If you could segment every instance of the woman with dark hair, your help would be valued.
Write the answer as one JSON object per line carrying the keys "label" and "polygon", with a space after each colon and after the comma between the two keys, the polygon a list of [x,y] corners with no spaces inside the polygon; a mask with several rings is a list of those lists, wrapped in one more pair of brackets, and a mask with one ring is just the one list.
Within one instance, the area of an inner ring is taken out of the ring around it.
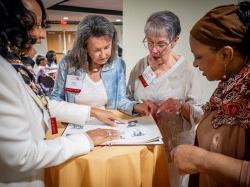
{"label": "woman with dark hair", "polygon": [[[36,75],[36,79],[37,83],[41,86],[45,94],[46,95],[50,95],[51,92],[53,88],[54,82],[54,77],[49,75],[52,75],[48,73],[52,70],[49,70],[47,58],[41,55],[37,55],[36,59],[36,63],[38,67],[38,71]],[[53,74],[55,73],[57,72],[53,72]]]}
{"label": "woman with dark hair", "polygon": [[112,23],[102,16],[95,15],[91,15],[84,18],[79,24],[74,45],[70,53],[60,63],[55,85],[50,98],[57,101],[65,101],[80,104],[89,105],[95,107],[104,107],[110,109],[117,109],[130,115],[134,112],[136,112],[148,114],[147,110],[141,110],[141,106],[145,104],[139,104],[134,101],[130,101],[126,96],[125,64],[123,60],[117,57],[117,44],[118,42],[117,33]]}
{"label": "woman with dark hair", "polygon": [[37,75],[37,82],[39,83],[38,79],[39,79],[40,76],[45,76],[47,71],[48,71],[47,66],[48,62],[46,58],[47,57],[45,57],[41,55],[37,55],[36,59],[36,63],[38,67],[38,71],[36,77]]}
{"label": "woman with dark hair", "polygon": [[55,51],[51,50],[50,50],[46,53],[46,57],[48,61],[48,66],[51,67],[57,68],[57,60]]}
{"label": "woman with dark hair", "polygon": [[[44,36],[45,12],[41,0],[2,0],[0,3],[0,87],[0,148],[0,186],[33,187],[37,187],[44,186],[44,168],[57,165],[66,161],[71,158],[88,153],[94,145],[98,145],[109,140],[118,138],[118,131],[112,130],[96,129],[83,134],[73,135],[65,137],[59,137],[52,140],[46,140],[45,132],[49,128],[54,129],[55,118],[51,117],[48,106],[48,102],[41,89],[35,82],[34,76],[24,65],[20,57],[23,51],[27,51],[35,42],[39,43]],[[84,113],[89,114],[93,112],[89,109],[71,103],[67,106],[72,118],[76,115],[75,112],[79,114],[84,118]]]}
{"label": "woman with dark hair", "polygon": [[196,146],[188,145],[179,145],[172,153],[172,157],[178,169],[181,174],[195,174],[190,176],[190,186],[211,187],[234,187],[238,186],[245,187],[250,186],[250,2],[245,1],[235,5],[226,5],[215,8],[211,10],[194,25],[190,33],[190,45],[194,58],[194,66],[199,68],[209,81],[220,80],[220,83],[207,104],[203,106],[204,111],[204,115],[197,128],[196,142]]}

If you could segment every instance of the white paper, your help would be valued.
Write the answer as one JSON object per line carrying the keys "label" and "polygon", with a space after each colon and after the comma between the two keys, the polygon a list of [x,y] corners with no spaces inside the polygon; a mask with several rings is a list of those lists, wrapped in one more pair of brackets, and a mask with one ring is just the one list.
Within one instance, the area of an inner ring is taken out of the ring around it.
{"label": "white paper", "polygon": [[[67,136],[72,134],[81,133],[98,128],[109,129],[114,129],[119,130],[120,134],[120,139],[109,141],[104,143],[103,145],[134,145],[155,144],[163,144],[161,134],[153,118],[151,116],[149,117],[145,117],[133,118],[132,120],[128,120],[128,123],[123,124],[119,124],[117,123],[115,127],[110,127],[94,118],[88,121],[85,125],[81,125],[69,124],[65,130],[63,134],[63,136]],[[136,121],[134,120],[138,121],[135,123],[130,123],[130,121]]]}

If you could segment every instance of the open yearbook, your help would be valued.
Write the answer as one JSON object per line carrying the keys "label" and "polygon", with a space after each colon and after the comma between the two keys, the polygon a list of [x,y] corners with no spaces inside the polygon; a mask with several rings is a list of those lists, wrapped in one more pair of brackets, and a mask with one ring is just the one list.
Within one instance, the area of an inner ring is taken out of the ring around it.
{"label": "open yearbook", "polygon": [[94,118],[91,118],[87,123],[83,125],[69,124],[66,128],[62,136],[66,136],[77,133],[82,133],[87,131],[90,130],[98,128],[109,129],[115,129],[120,131],[120,139],[108,141],[103,144],[104,145],[134,145],[163,144],[161,134],[154,120],[151,116],[147,117],[143,117],[133,118],[132,120],[128,120],[127,123],[116,123],[116,126],[114,127],[107,126],[107,125]]}

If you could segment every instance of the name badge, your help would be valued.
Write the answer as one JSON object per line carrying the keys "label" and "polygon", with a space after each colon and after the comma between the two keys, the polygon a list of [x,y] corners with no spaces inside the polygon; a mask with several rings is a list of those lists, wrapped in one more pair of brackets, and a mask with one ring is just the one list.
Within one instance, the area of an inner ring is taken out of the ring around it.
{"label": "name badge", "polygon": [[144,87],[146,87],[150,85],[155,78],[156,76],[156,74],[155,74],[150,66],[149,65],[139,77],[139,79]]}
{"label": "name badge", "polygon": [[78,93],[82,92],[81,91],[81,90],[83,83],[83,77],[72,75],[67,75],[66,85],[65,88],[65,92]]}
{"label": "name badge", "polygon": [[57,134],[58,133],[57,122],[55,117],[50,117],[51,130],[52,134]]}
{"label": "name badge", "polygon": [[51,117],[49,111],[50,110],[43,109],[43,119],[48,129],[51,130],[52,134],[56,134],[58,133],[57,122],[55,117]]}

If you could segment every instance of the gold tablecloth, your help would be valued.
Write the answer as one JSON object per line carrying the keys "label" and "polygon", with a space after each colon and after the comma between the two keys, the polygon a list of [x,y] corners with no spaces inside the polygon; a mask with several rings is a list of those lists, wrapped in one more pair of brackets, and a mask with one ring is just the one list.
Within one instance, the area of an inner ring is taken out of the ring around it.
{"label": "gold tablecloth", "polygon": [[[152,145],[148,146],[101,146],[95,147],[93,151],[86,155],[72,159],[60,165],[46,169],[45,176],[45,182],[47,187],[152,187],[150,186],[159,187],[168,187],[169,183],[167,166],[167,162],[164,150],[163,145]],[[58,132],[61,133],[62,129]]]}

